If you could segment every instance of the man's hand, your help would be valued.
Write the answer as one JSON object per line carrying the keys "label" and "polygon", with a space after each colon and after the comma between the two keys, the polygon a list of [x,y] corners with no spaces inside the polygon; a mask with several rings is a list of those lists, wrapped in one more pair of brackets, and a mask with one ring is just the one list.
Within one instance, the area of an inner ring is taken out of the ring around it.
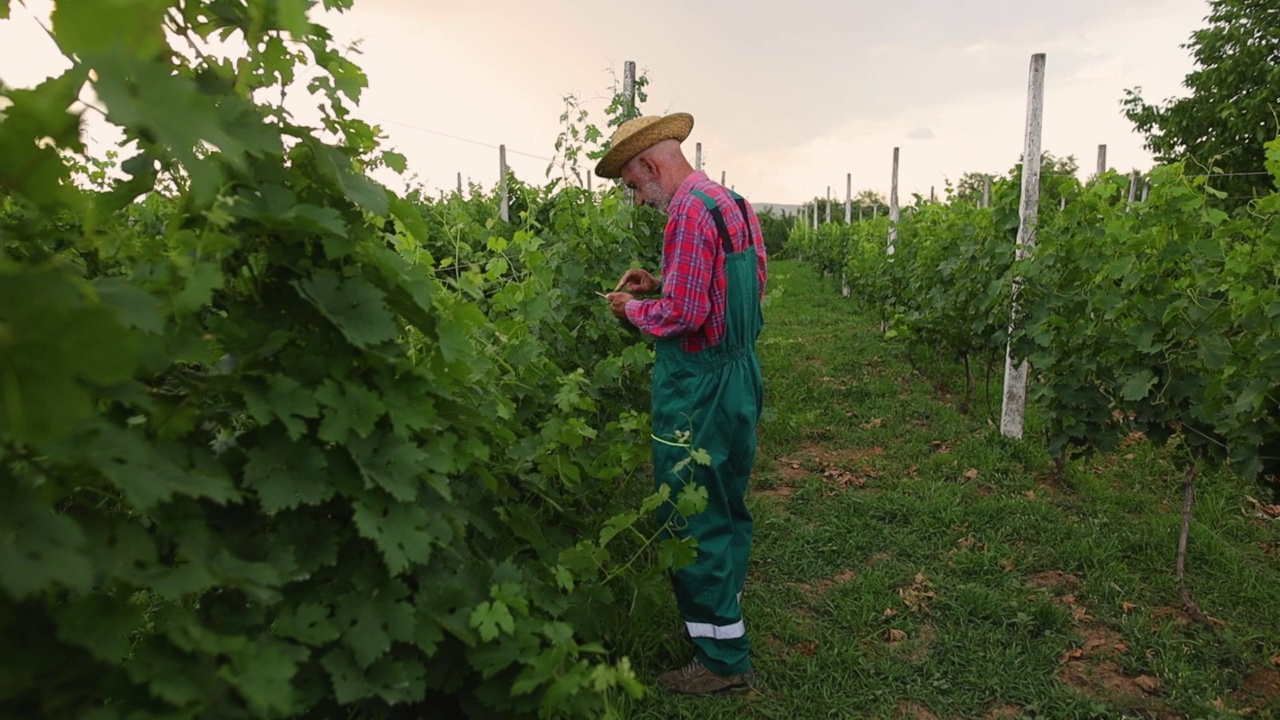
{"label": "man's hand", "polygon": [[611,310],[616,317],[621,320],[627,320],[626,311],[626,303],[634,298],[631,294],[623,292],[610,293],[606,296],[610,302]]}
{"label": "man's hand", "polygon": [[624,290],[629,293],[644,295],[656,293],[660,286],[659,281],[646,270],[637,268],[627,271],[621,278],[615,290]]}

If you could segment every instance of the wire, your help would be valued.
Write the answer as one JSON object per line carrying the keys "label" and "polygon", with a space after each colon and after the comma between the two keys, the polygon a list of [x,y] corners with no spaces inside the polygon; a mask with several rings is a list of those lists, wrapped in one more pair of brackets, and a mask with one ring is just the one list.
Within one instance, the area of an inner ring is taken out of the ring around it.
{"label": "wire", "polygon": [[[491,144],[414,125],[386,119],[372,118],[376,121],[408,128],[440,136],[494,149],[499,149],[500,146]],[[550,162],[554,159],[524,152],[507,147],[506,152],[519,155]]]}

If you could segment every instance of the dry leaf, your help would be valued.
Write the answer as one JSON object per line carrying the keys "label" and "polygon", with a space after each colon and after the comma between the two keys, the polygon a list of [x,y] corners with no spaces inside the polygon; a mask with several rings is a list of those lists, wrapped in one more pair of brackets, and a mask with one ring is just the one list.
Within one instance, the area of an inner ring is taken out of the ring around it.
{"label": "dry leaf", "polygon": [[1118,642],[1113,646],[1115,650],[1122,653],[1127,652],[1129,648],[1127,644],[1122,642]]}
{"label": "dry leaf", "polygon": [[900,642],[908,637],[905,631],[897,629],[889,629],[887,633],[887,641],[891,644]]}
{"label": "dry leaf", "polygon": [[1280,655],[1274,655],[1270,657],[1270,661],[1273,666],[1280,667]]}
{"label": "dry leaf", "polygon": [[883,619],[891,619],[897,616],[898,612],[892,608],[887,608],[883,614]]}
{"label": "dry leaf", "polygon": [[1084,656],[1084,651],[1080,648],[1076,648],[1074,649],[1065,651],[1062,656],[1062,662],[1065,662],[1082,659]]}
{"label": "dry leaf", "polygon": [[971,468],[964,473],[964,477],[970,480],[974,479],[978,476],[979,472],[976,468]]}
{"label": "dry leaf", "polygon": [[1005,572],[1011,572],[1017,567],[1016,562],[1012,559],[1002,559],[1000,562],[1001,567],[1003,568]]}
{"label": "dry leaf", "polygon": [[1025,494],[1029,499],[1033,500],[1037,497],[1036,496],[1035,490],[1029,490],[1025,492]]}
{"label": "dry leaf", "polygon": [[873,418],[868,422],[859,426],[864,430],[872,429],[881,427],[883,423],[883,418]]}
{"label": "dry leaf", "polygon": [[1157,678],[1150,676],[1145,675],[1135,678],[1134,682],[1147,693],[1158,693],[1162,687],[1161,681]]}
{"label": "dry leaf", "polygon": [[1273,519],[1280,519],[1280,505],[1271,505],[1263,504],[1255,498],[1250,496],[1246,496],[1246,500],[1257,509],[1260,517],[1263,516]]}
{"label": "dry leaf", "polygon": [[1133,610],[1137,608],[1137,605],[1132,603],[1126,602],[1122,602],[1122,609],[1124,613],[1128,614]]}
{"label": "dry leaf", "polygon": [[806,656],[811,656],[816,652],[817,643],[813,641],[810,641],[801,643],[797,646],[800,652]]}

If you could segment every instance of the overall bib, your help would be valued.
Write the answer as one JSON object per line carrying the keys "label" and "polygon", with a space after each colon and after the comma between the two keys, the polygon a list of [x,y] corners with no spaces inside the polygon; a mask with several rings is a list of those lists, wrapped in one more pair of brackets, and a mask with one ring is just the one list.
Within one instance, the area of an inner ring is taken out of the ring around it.
{"label": "overall bib", "polygon": [[[721,211],[712,197],[694,190],[715,220],[723,248],[726,291],[725,335],[718,345],[693,353],[682,350],[679,338],[657,339],[652,394],[654,482],[669,484],[673,499],[690,479],[708,491],[706,511],[687,518],[675,517],[675,536],[697,538],[697,559],[672,575],[675,597],[700,662],[711,671],[725,676],[750,670],[749,645],[741,605],[754,521],[744,501],[754,462],[757,439],[756,430],[763,406],[762,374],[754,346],[764,321],[759,301],[758,259],[743,198],[732,194],[746,222],[746,247],[736,253]],[[697,449],[705,450],[712,458],[709,467],[690,461],[677,472],[674,467]],[[657,510],[660,524],[678,514],[670,503]],[[690,433],[686,439],[678,439],[676,432]]]}

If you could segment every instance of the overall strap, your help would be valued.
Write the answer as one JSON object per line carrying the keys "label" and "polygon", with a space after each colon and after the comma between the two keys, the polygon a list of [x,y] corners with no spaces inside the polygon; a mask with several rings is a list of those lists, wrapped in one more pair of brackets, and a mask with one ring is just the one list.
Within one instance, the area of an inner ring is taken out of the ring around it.
{"label": "overall strap", "polygon": [[743,219],[747,237],[747,241],[745,249],[752,249],[754,242],[750,225],[750,221],[745,200],[742,196],[738,195],[736,192],[730,191],[731,196],[733,197],[739,209]]}
{"label": "overall strap", "polygon": [[728,255],[733,253],[733,248],[731,238],[724,217],[715,200],[703,192],[695,189],[690,192],[699,198],[710,213],[717,228],[725,254]]}

